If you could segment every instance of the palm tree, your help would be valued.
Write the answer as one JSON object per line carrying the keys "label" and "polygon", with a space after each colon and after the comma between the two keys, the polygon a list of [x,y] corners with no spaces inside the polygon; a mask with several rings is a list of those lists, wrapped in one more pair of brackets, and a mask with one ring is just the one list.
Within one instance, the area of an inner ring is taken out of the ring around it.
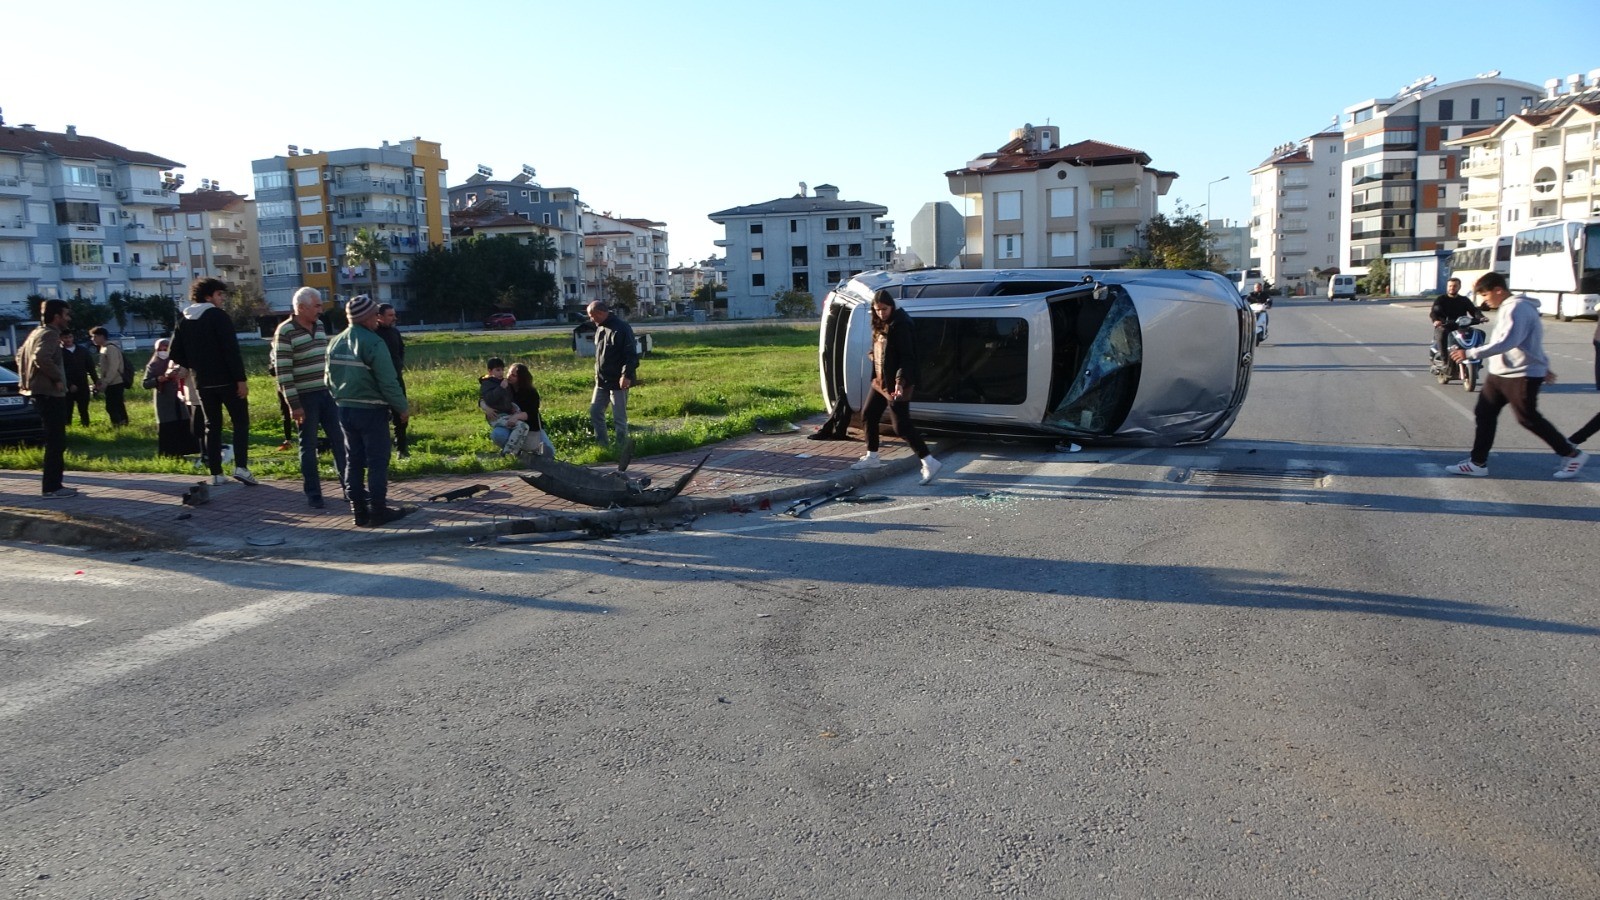
{"label": "palm tree", "polygon": [[376,303],[378,299],[378,287],[377,264],[382,263],[388,264],[391,259],[389,248],[386,242],[363,227],[359,229],[346,246],[345,261],[346,266],[368,266],[371,282],[371,290],[370,295]]}

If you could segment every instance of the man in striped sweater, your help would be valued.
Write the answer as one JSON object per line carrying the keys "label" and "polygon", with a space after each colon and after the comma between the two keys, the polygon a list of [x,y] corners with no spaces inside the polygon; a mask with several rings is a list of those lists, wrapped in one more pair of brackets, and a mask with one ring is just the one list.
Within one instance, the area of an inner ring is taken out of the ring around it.
{"label": "man in striped sweater", "polygon": [[347,468],[346,485],[356,526],[380,527],[413,511],[407,507],[390,508],[386,503],[388,473],[392,443],[389,429],[391,409],[404,422],[409,419],[409,410],[387,346],[375,330],[379,314],[377,304],[367,295],[357,295],[347,303],[348,328],[329,341],[325,378],[338,409],[346,440]]}
{"label": "man in striped sweater", "polygon": [[324,509],[317,450],[319,429],[327,435],[342,490],[346,484],[346,462],[345,443],[338,410],[325,380],[328,339],[319,318],[322,308],[322,296],[315,288],[303,287],[293,295],[291,317],[278,325],[272,347],[272,367],[299,433],[300,465],[304,490],[311,508]]}

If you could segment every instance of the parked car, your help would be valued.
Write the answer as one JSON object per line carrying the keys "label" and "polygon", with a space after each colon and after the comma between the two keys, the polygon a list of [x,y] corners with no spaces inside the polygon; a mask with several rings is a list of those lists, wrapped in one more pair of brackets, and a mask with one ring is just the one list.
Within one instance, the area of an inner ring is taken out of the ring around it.
{"label": "parked car", "polygon": [[517,319],[514,313],[508,312],[495,312],[488,316],[484,322],[484,327],[490,329],[505,329],[517,327]]}
{"label": "parked car", "polygon": [[40,414],[31,399],[20,394],[20,379],[14,371],[0,366],[0,444],[10,444],[26,442],[42,442],[45,435]]}
{"label": "parked car", "polygon": [[1353,301],[1359,300],[1357,285],[1357,276],[1348,274],[1335,274],[1329,280],[1327,296],[1330,301],[1342,298],[1347,298]]}
{"label": "parked car", "polygon": [[871,374],[871,301],[877,290],[889,291],[914,322],[921,374],[912,399],[915,420],[931,432],[976,433],[989,436],[1058,436],[1082,443],[1164,445],[1199,443],[1223,436],[1236,418],[1248,389],[1256,320],[1234,284],[1216,273],[1167,270],[1047,270],[937,270],[905,273],[871,272],[856,276],[826,296],[819,345],[822,391],[830,407],[841,397],[859,411],[867,399]]}

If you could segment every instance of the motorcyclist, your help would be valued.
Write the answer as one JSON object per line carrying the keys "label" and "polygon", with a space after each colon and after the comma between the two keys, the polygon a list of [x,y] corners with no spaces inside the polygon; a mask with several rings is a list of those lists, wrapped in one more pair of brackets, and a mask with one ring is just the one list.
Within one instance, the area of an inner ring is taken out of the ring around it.
{"label": "motorcyclist", "polygon": [[1267,308],[1271,308],[1272,302],[1265,282],[1257,282],[1245,299],[1252,304],[1262,304]]}
{"label": "motorcyclist", "polygon": [[1470,298],[1460,294],[1461,279],[1453,277],[1447,280],[1446,292],[1434,301],[1430,310],[1430,318],[1434,326],[1433,350],[1440,359],[1444,359],[1447,349],[1445,342],[1445,334],[1454,328],[1457,321],[1461,316],[1471,316],[1475,321],[1482,321],[1483,317],[1479,309]]}

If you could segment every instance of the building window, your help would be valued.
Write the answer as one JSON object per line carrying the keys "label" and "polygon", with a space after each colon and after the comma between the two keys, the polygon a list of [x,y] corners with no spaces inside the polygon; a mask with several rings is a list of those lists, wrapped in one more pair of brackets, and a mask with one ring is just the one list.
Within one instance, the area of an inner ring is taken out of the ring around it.
{"label": "building window", "polygon": [[322,202],[320,198],[311,198],[307,199],[301,199],[298,204],[299,215],[304,216],[309,216],[318,214],[322,209]]}
{"label": "building window", "polygon": [[751,261],[764,261],[764,248],[757,247],[750,250],[750,257]]}
{"label": "building window", "polygon": [[1116,204],[1115,189],[1111,188],[1103,188],[1099,190],[1098,199],[1098,207],[1102,209],[1108,209],[1115,208]]}
{"label": "building window", "polygon": [[809,273],[805,272],[798,272],[792,274],[792,286],[794,291],[809,291]]}
{"label": "building window", "polygon": [[1065,188],[1049,189],[1048,194],[1049,213],[1050,218],[1067,218],[1075,215],[1076,199],[1076,188],[1069,187]]}
{"label": "building window", "polygon": [[1480,117],[1480,98],[1472,98],[1470,101],[1470,109],[1469,118],[1472,120],[1478,120]]}
{"label": "building window", "polygon": [[1050,256],[1058,258],[1073,258],[1077,256],[1076,245],[1076,233],[1072,232],[1049,232]]}
{"label": "building window", "polygon": [[847,255],[852,258],[861,257],[862,255],[862,244],[850,244],[848,247]]}
{"label": "building window", "polygon": [[94,186],[98,184],[95,170],[92,166],[63,165],[64,180],[67,185],[80,186]]}
{"label": "building window", "polygon": [[97,175],[99,186],[103,188],[110,189],[114,188],[114,177],[112,173],[108,172],[99,172]]}
{"label": "building window", "polygon": [[828,270],[826,274],[829,285],[836,284],[841,280],[842,274],[840,270]]}
{"label": "building window", "polygon": [[190,230],[197,230],[202,227],[200,214],[195,213],[186,214],[186,227]]}
{"label": "building window", "polygon": [[253,176],[254,186],[257,192],[264,190],[283,188],[288,186],[287,173],[283,171],[273,171],[275,172],[258,173]]}
{"label": "building window", "polygon": [[999,234],[995,236],[996,244],[996,260],[1021,259],[1020,244],[1020,235],[1014,234]]}
{"label": "building window", "polygon": [[836,231],[840,230],[840,219],[836,217],[832,217],[825,220],[825,231]]}
{"label": "building window", "polygon": [[1099,249],[1116,249],[1116,228],[1113,226],[1104,226],[1099,229]]}
{"label": "building window", "polygon": [[798,233],[798,219],[792,219],[788,221],[790,227],[789,229],[791,233]]}
{"label": "building window", "polygon": [[67,240],[60,240],[58,244],[60,252],[60,257],[62,265],[96,265],[103,264],[103,247],[101,243]]}
{"label": "building window", "polygon": [[825,258],[839,258],[841,255],[841,245],[830,244],[825,246]]}
{"label": "building window", "polygon": [[996,221],[1021,219],[1022,215],[1021,206],[1022,191],[1002,191],[995,194]]}
{"label": "building window", "polygon": [[320,244],[324,243],[324,236],[323,229],[319,227],[304,229],[302,232],[302,243],[308,245]]}
{"label": "building window", "polygon": [[751,223],[749,227],[749,234],[763,234],[763,223]]}
{"label": "building window", "polygon": [[760,288],[765,286],[765,278],[764,274],[753,274],[751,277],[751,286],[754,288]]}
{"label": "building window", "polygon": [[1504,120],[1506,113],[1506,102],[1504,97],[1496,98],[1495,105],[1495,120]]}
{"label": "building window", "polygon": [[791,267],[799,267],[808,265],[808,248],[804,246],[796,246],[791,248]]}
{"label": "building window", "polygon": [[542,224],[547,225],[547,226],[551,224],[551,213],[542,213]]}
{"label": "building window", "polygon": [[1454,117],[1453,110],[1453,100],[1445,99],[1438,102],[1438,117],[1439,121],[1452,121]]}
{"label": "building window", "polygon": [[862,226],[860,217],[849,217],[847,220],[846,226],[847,230],[860,231]]}
{"label": "building window", "polygon": [[314,259],[306,259],[304,265],[306,274],[326,274],[327,270],[327,263],[326,259],[320,258]]}
{"label": "building window", "polygon": [[314,167],[310,168],[301,168],[296,170],[296,184],[303,187],[317,184],[319,177],[319,170]]}

